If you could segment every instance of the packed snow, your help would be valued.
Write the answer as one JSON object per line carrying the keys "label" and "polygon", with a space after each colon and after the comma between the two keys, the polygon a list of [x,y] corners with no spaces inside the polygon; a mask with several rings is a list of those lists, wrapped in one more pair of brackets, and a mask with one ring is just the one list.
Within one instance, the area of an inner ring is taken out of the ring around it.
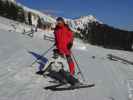
{"label": "packed snow", "polygon": [[[96,85],[95,87],[91,88],[80,89],[68,91],[57,92],[53,92],[49,90],[45,90],[44,87],[55,84],[48,82],[52,79],[35,74],[38,70],[38,64],[36,64],[32,67],[30,66],[36,59],[28,52],[30,51],[36,53],[40,55],[45,51],[51,46],[53,45],[53,42],[43,39],[43,35],[48,33],[43,33],[43,31],[36,32],[34,37],[32,38],[26,35],[21,34],[21,32],[13,31],[9,31],[10,23],[6,19],[2,22],[3,19],[0,18],[0,74],[0,100],[133,100],[133,65],[123,63],[119,61],[113,61],[108,59],[106,54],[113,54],[131,61],[133,60],[132,52],[117,50],[106,49],[101,47],[93,46],[89,44],[84,44],[81,40],[75,39],[74,46],[72,50],[76,58],[85,77],[87,83],[95,83]],[[52,50],[44,57],[50,58],[52,54]],[[14,24],[16,22],[11,22]],[[3,23],[5,25],[3,28]]]}

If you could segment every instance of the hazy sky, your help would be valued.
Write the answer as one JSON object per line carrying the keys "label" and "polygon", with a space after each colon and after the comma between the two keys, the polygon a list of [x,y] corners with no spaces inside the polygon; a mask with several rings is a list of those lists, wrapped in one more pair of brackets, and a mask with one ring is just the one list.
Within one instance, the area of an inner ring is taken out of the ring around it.
{"label": "hazy sky", "polygon": [[69,18],[73,18],[77,17],[91,14],[95,16],[96,16],[96,18],[107,24],[111,25],[115,27],[118,27],[133,30],[133,0],[16,0],[19,2],[31,8],[37,9],[40,10],[44,12],[50,13],[57,16],[63,16]]}

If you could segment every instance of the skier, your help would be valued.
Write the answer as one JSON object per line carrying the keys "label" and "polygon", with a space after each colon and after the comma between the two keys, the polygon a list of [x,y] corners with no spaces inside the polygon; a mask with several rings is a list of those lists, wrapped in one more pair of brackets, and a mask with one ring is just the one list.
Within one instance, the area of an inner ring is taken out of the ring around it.
{"label": "skier", "polygon": [[[71,55],[71,50],[73,43],[73,34],[69,28],[67,24],[66,26],[64,19],[62,17],[58,17],[60,18],[57,18],[57,24],[55,30],[54,29],[55,41],[56,49],[53,50],[53,57],[50,59],[48,61],[44,67],[42,72],[44,76],[49,76],[57,80],[61,83],[70,83],[70,85],[75,86],[80,85],[80,84],[79,80],[74,77],[75,69],[74,63],[72,58]],[[68,64],[65,63],[66,59],[69,66],[69,71],[70,69],[69,73],[64,67]]]}
{"label": "skier", "polygon": [[[69,90],[78,88],[82,88],[91,87],[95,85],[93,84],[85,84],[81,83],[78,79],[74,77],[75,69],[74,61],[73,60],[71,56],[71,50],[73,43],[73,34],[69,27],[65,23],[64,19],[62,17],[58,17],[60,18],[57,18],[57,24],[55,30],[54,29],[55,41],[56,49],[53,50],[53,57],[50,59],[48,61],[44,67],[43,71],[43,75],[46,76],[48,76],[55,79],[55,80],[60,81],[58,82],[62,84],[66,83],[65,84],[69,83],[70,85],[70,87],[64,86],[66,87],[61,89],[57,84],[57,86],[49,86],[44,89],[61,90]],[[69,66],[69,73],[68,71],[64,69],[65,65],[65,61],[66,59]]]}
{"label": "skier", "polygon": [[73,76],[75,72],[75,67],[74,62],[71,56],[71,50],[73,43],[73,34],[71,30],[70,29],[66,23],[65,25],[65,22],[63,18],[62,17],[58,17],[57,19],[57,23],[56,27],[54,31],[55,39],[56,48],[58,49],[60,55],[64,57],[66,57],[67,61],[69,66],[70,74]]}

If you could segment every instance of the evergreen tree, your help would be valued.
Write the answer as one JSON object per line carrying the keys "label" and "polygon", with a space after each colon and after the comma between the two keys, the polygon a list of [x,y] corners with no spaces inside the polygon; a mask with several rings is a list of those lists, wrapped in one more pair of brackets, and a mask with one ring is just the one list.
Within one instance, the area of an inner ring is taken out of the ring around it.
{"label": "evergreen tree", "polygon": [[85,29],[81,31],[81,33],[83,36],[82,40],[83,39],[86,43],[87,40],[87,42],[92,44],[94,45],[98,45],[109,48],[121,49],[126,50],[132,50],[133,40],[133,32],[126,31],[122,30],[109,26],[105,24],[99,24],[98,22],[94,22],[92,23],[88,23],[88,24],[85,28]]}

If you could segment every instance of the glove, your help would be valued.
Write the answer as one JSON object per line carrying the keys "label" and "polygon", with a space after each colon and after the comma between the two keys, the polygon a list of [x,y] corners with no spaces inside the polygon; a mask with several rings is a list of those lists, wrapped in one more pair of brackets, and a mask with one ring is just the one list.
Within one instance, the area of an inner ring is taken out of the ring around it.
{"label": "glove", "polygon": [[67,48],[70,49],[72,48],[73,44],[71,41],[69,44],[68,42]]}

